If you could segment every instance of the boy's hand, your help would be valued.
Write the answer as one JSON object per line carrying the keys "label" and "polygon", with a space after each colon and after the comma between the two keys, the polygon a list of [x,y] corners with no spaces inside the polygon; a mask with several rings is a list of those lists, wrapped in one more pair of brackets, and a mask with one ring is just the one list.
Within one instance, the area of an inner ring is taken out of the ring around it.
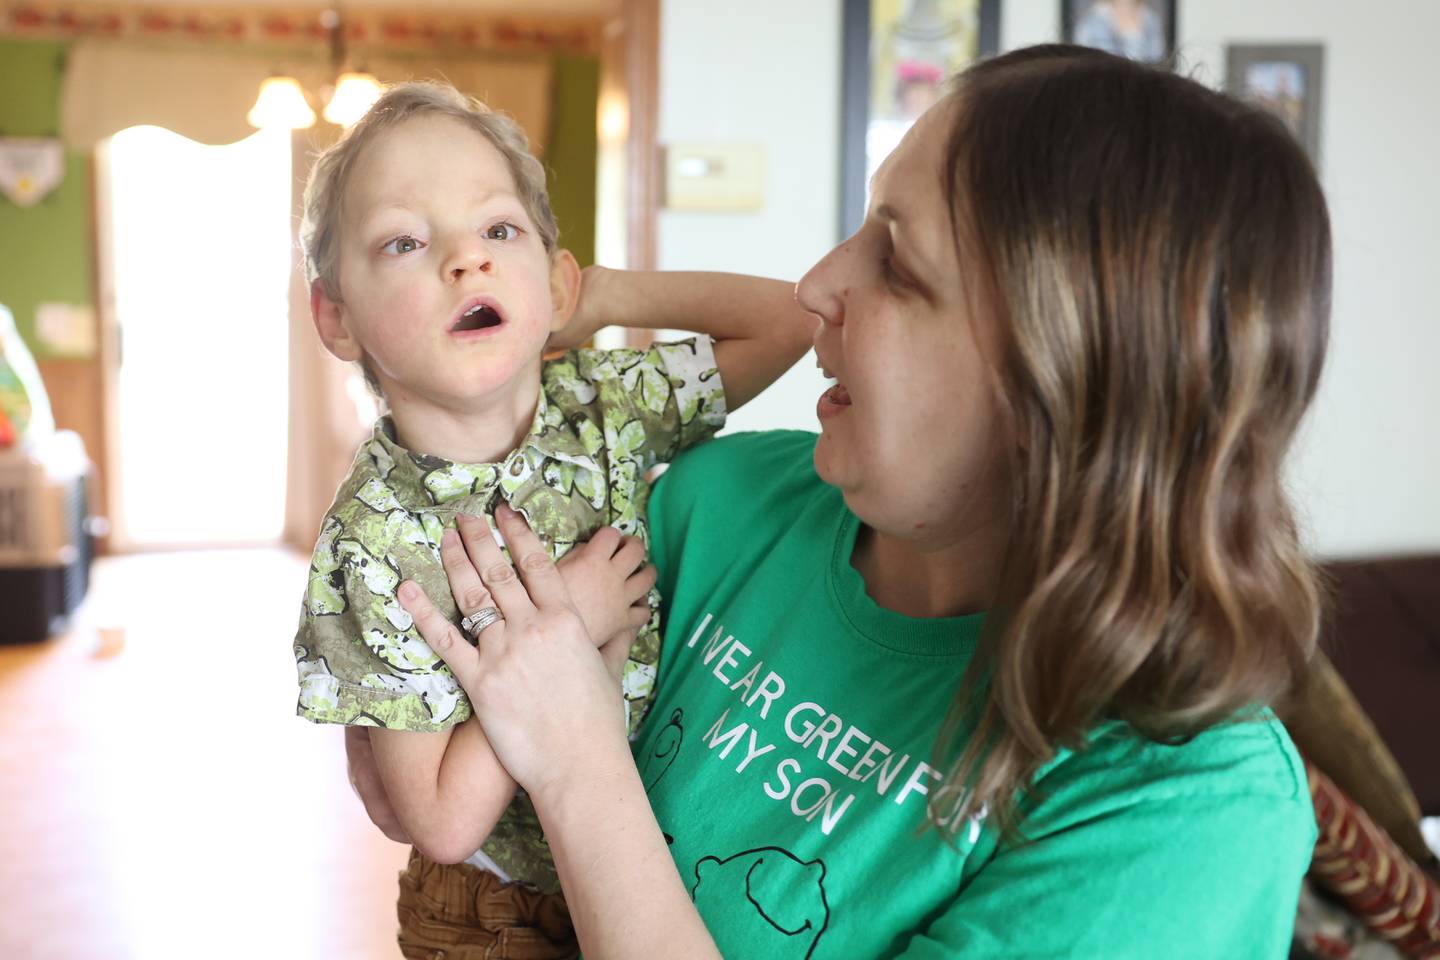
{"label": "boy's hand", "polygon": [[613,304],[608,302],[606,298],[612,295],[614,285],[611,280],[616,272],[599,266],[589,266],[582,271],[581,291],[577,305],[569,321],[564,328],[551,334],[545,348],[547,352],[573,349],[582,346],[592,338],[598,330],[610,323],[607,317],[616,315]]}
{"label": "boy's hand", "polygon": [[601,653],[612,673],[618,675],[636,633],[649,620],[651,613],[647,597],[657,578],[654,566],[644,565],[644,546],[637,537],[621,535],[614,527],[604,526],[590,540],[574,548],[559,561],[558,567],[572,600],[590,635],[600,645]]}
{"label": "boy's hand", "polygon": [[[647,596],[657,577],[654,567],[644,564],[644,545],[638,538],[621,534],[615,527],[604,526],[587,542],[574,547],[558,564],[560,575],[588,633],[617,677],[626,657],[616,652],[622,645],[610,642],[623,636],[632,642],[636,633],[652,616]],[[478,610],[494,602],[473,561],[482,550],[481,543],[493,545],[489,525],[481,518],[462,514],[457,517],[457,532],[446,531],[441,544],[441,557],[451,591],[460,610]]]}

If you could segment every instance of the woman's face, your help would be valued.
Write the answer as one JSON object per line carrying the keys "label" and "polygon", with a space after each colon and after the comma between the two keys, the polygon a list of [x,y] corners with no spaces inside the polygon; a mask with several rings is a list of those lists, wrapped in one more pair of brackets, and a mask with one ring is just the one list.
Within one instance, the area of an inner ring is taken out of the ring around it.
{"label": "woman's face", "polygon": [[930,108],[875,174],[868,216],[859,230],[810,270],[797,287],[800,304],[821,318],[814,340],[820,366],[839,382],[819,400],[821,435],[814,454],[819,477],[843,491],[848,506],[870,527],[905,539],[950,544],[972,539],[981,529],[1006,521],[1003,478],[1006,474],[1002,422],[991,361],[997,354],[997,335],[990,318],[979,312],[962,276],[974,275],[958,261],[974,254],[956,247],[947,197],[942,189],[944,147],[958,108],[953,96]]}

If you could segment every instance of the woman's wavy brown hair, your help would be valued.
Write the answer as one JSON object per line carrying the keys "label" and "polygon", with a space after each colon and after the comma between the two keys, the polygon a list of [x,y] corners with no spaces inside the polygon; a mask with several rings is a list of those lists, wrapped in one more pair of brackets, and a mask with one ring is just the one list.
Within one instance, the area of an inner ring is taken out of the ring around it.
{"label": "woman's wavy brown hair", "polygon": [[[947,781],[932,794],[932,821],[951,831],[982,809],[1008,833],[1019,824],[1015,797],[1060,748],[1081,748],[1094,724],[1113,717],[1154,741],[1177,742],[1283,694],[1313,651],[1322,598],[1317,578],[1300,544],[1280,474],[1286,452],[1316,388],[1328,336],[1331,266],[1329,216],[1313,167],[1276,119],[1183,77],[1083,48],[1048,45],[982,62],[961,75],[944,173],[961,263],[1002,341],[995,372],[1015,427],[1012,536],[987,633],[935,749]],[[962,748],[958,731],[975,728]]]}

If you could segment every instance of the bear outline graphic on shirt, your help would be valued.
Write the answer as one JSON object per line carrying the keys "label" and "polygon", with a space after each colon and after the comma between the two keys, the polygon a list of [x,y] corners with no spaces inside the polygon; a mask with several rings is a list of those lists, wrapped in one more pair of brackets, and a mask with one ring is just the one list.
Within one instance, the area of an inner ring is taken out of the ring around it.
{"label": "bear outline graphic on shirt", "polygon": [[829,909],[824,887],[826,868],[822,860],[802,861],[784,848],[769,846],[744,851],[722,859],[711,855],[696,862],[692,899],[706,917],[725,917],[725,925],[746,927],[744,942],[750,944],[766,943],[763,956],[811,958],[829,924]]}

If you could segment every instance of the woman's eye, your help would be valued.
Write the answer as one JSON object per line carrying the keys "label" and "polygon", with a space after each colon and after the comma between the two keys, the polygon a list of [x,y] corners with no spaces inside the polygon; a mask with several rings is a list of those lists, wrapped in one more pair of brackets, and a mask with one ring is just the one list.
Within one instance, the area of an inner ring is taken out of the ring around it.
{"label": "woman's eye", "polygon": [[507,241],[515,239],[519,236],[520,232],[519,228],[508,222],[499,222],[486,229],[485,235],[488,240]]}
{"label": "woman's eye", "polygon": [[887,255],[882,258],[882,268],[886,281],[893,286],[901,288],[908,288],[913,285],[899,271],[895,269],[892,256]]}
{"label": "woman's eye", "polygon": [[382,247],[382,252],[390,253],[399,255],[413,252],[422,246],[421,242],[412,236],[402,235],[391,240]]}

